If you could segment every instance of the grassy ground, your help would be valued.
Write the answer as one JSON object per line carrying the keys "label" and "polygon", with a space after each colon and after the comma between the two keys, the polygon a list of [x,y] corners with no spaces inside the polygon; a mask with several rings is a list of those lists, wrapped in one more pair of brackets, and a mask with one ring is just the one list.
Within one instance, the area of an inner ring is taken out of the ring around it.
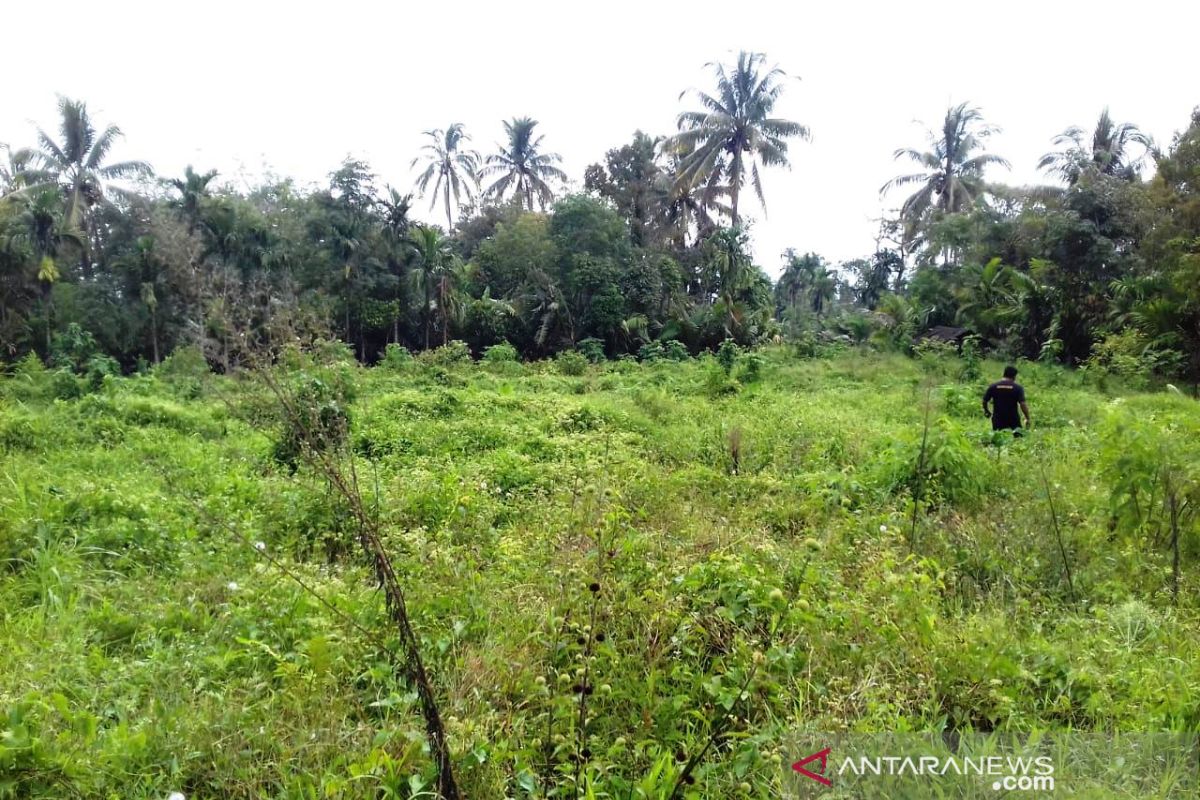
{"label": "grassy ground", "polygon": [[[683,764],[720,731],[685,791],[690,797],[777,797],[791,731],[1015,730],[1194,731],[1200,728],[1200,629],[1194,518],[1186,532],[1176,601],[1155,463],[1171,463],[1176,487],[1195,488],[1200,407],[1174,392],[1127,393],[1061,370],[1029,365],[1022,370],[1038,427],[1021,440],[993,443],[977,399],[999,364],[965,380],[959,359],[851,353],[803,361],[780,349],[733,365],[733,384],[714,360],[594,366],[572,377],[554,364],[400,364],[391,369],[309,365],[307,375],[346,388],[359,475],[370,504],[377,505],[441,701],[466,797],[575,797],[575,780],[596,797],[668,797]],[[279,465],[270,397],[251,381],[213,378],[164,367],[158,374],[112,381],[79,399],[53,400],[54,378],[32,370],[4,381],[0,430],[0,798],[198,798],[361,798],[427,796],[432,774],[413,691],[395,681],[383,648],[304,590],[258,547],[364,628],[388,637],[382,604],[357,556],[348,509],[317,475]],[[1054,535],[1048,492],[1063,540]]]}

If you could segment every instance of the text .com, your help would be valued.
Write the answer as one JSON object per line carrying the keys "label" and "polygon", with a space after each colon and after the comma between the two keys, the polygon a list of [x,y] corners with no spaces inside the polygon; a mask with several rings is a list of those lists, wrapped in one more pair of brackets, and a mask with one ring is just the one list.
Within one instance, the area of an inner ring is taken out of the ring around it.
{"label": "text .com", "polygon": [[1050,775],[1038,775],[1034,776],[1028,775],[1009,775],[993,782],[992,788],[997,791],[1052,791],[1054,787],[1054,777]]}

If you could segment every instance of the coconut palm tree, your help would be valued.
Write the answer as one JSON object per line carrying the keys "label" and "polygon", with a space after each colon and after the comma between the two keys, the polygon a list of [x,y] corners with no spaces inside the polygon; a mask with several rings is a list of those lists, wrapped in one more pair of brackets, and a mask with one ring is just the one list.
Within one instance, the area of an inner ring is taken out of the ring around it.
{"label": "coconut palm tree", "polygon": [[385,250],[388,269],[395,279],[395,293],[392,305],[393,319],[393,341],[398,344],[400,340],[400,321],[402,309],[402,300],[405,287],[404,275],[412,253],[412,246],[408,235],[413,224],[409,217],[412,204],[412,194],[402,195],[392,187],[387,186],[387,196],[379,200],[377,205],[381,215],[381,229]]}
{"label": "coconut palm tree", "polygon": [[963,103],[948,109],[941,130],[928,132],[929,149],[924,151],[911,148],[899,148],[894,155],[895,160],[908,159],[923,167],[923,171],[893,178],[880,189],[881,195],[900,186],[920,185],[919,189],[905,200],[900,212],[905,224],[906,238],[911,239],[931,211],[947,214],[958,213],[968,208],[988,191],[983,176],[986,167],[993,165],[1010,168],[1009,162],[1000,156],[983,152],[988,137],[1000,129],[985,123],[979,109]]}
{"label": "coconut palm tree", "polygon": [[[1053,143],[1061,149],[1046,154],[1038,161],[1038,168],[1048,171],[1069,185],[1074,185],[1086,170],[1093,169],[1101,174],[1129,180],[1136,179],[1146,155],[1153,146],[1152,139],[1131,122],[1116,123],[1112,120],[1109,109],[1105,108],[1099,117],[1088,144],[1086,131],[1082,127],[1072,126],[1054,138]],[[1135,158],[1131,152],[1134,145],[1141,146],[1142,152]]]}
{"label": "coconut palm tree", "polygon": [[511,189],[529,211],[533,210],[535,196],[541,209],[553,198],[553,192],[547,182],[550,178],[565,182],[567,175],[556,165],[561,163],[561,155],[541,152],[543,136],[534,136],[534,130],[538,122],[528,117],[503,122],[508,139],[507,144],[498,145],[500,152],[487,158],[487,165],[482,172],[483,176],[496,175],[500,176],[486,190],[487,195],[498,198],[504,197]]}
{"label": "coconut palm tree", "polygon": [[16,224],[11,240],[3,243],[6,247],[19,246],[31,255],[36,266],[36,278],[46,316],[46,348],[49,353],[53,324],[54,310],[52,292],[54,284],[61,278],[57,260],[59,252],[68,244],[81,250],[85,245],[80,235],[73,229],[66,227],[61,217],[61,205],[57,193],[52,188],[44,187],[35,191],[20,191],[9,196],[9,201],[17,204]]}
{"label": "coconut palm tree", "polygon": [[656,206],[662,227],[669,232],[676,246],[681,249],[685,247],[689,233],[694,229],[698,239],[703,239],[718,227],[713,213],[729,213],[729,206],[720,199],[728,195],[728,188],[720,183],[715,173],[710,175],[702,182],[683,174],[688,154],[668,147],[670,169],[660,174],[656,187],[657,200]]}
{"label": "coconut palm tree", "polygon": [[187,165],[183,179],[171,179],[165,182],[170,187],[174,189],[179,193],[179,197],[170,201],[171,205],[179,211],[187,221],[189,232],[194,233],[200,224],[200,207],[203,200],[210,196],[209,184],[219,175],[215,169],[204,173],[196,173],[191,165]]}
{"label": "coconut palm tree", "polygon": [[32,180],[36,182],[42,177],[31,172],[30,167],[36,152],[28,148],[13,150],[5,143],[0,142],[0,153],[3,153],[3,160],[0,160],[0,197],[5,197],[18,191]]}
{"label": "coconut palm tree", "polygon": [[722,179],[729,186],[731,223],[735,228],[739,223],[739,198],[741,189],[748,179],[765,211],[765,202],[759,167],[788,166],[788,138],[810,139],[809,129],[799,123],[771,116],[784,87],[785,73],[777,66],[765,69],[765,54],[741,51],[731,69],[720,63],[710,63],[716,78],[716,94],[696,90],[695,94],[704,110],[682,112],[676,120],[680,131],[673,139],[673,144],[689,153],[679,178],[691,185],[706,184],[713,176]]}
{"label": "coconut palm tree", "polygon": [[838,282],[836,273],[832,271],[825,265],[821,263],[814,272],[811,279],[810,292],[811,305],[813,312],[819,316],[825,312],[828,306],[836,298]]}
{"label": "coconut palm tree", "polygon": [[152,171],[149,165],[141,161],[107,162],[111,149],[123,132],[114,124],[99,132],[94,125],[84,103],[60,96],[58,106],[60,117],[60,140],[56,141],[42,129],[38,130],[38,145],[34,158],[41,168],[38,172],[38,183],[56,185],[64,197],[64,221],[67,226],[82,232],[86,244],[83,255],[85,274],[90,272],[92,253],[98,244],[99,234],[94,223],[94,208],[109,202],[109,181],[150,175]]}
{"label": "coconut palm tree", "polygon": [[820,316],[837,294],[837,275],[821,257],[814,253],[798,254],[789,249],[785,254],[787,263],[776,285],[777,307],[781,310],[803,306]]}
{"label": "coconut palm tree", "polygon": [[437,313],[442,316],[443,344],[448,343],[449,305],[448,293],[453,289],[451,277],[459,260],[453,250],[452,243],[438,228],[430,226],[416,226],[411,231],[409,241],[414,251],[415,263],[411,276],[417,292],[423,299],[422,313],[424,317],[424,347],[429,349],[434,318]]}
{"label": "coconut palm tree", "polygon": [[478,185],[480,158],[478,152],[462,147],[471,138],[464,132],[462,123],[453,123],[445,129],[431,129],[423,134],[433,140],[422,147],[423,155],[413,159],[411,166],[415,168],[420,162],[426,165],[414,184],[423,197],[433,181],[431,211],[441,194],[447,219],[447,231],[453,228],[452,203],[461,207],[463,195],[469,200],[473,199]]}

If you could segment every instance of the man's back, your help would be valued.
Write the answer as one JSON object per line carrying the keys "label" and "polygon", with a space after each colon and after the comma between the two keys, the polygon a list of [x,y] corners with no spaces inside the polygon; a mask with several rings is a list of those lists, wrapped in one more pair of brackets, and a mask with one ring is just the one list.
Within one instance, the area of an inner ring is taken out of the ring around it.
{"label": "man's back", "polygon": [[990,385],[985,393],[984,402],[991,401],[993,407],[992,416],[992,425],[995,430],[1021,428],[1018,408],[1025,399],[1024,388],[1012,379],[1006,378]]}

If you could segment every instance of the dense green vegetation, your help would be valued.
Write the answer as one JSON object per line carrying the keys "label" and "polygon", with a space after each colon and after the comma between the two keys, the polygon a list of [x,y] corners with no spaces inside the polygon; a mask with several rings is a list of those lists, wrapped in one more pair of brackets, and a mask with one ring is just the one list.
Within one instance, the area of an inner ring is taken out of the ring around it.
{"label": "dense green vegetation", "polygon": [[302,187],[284,177],[244,191],[223,183],[213,170],[157,179],[144,162],[111,160],[121,131],[95,123],[83,103],[62,98],[60,131],[38,131],[35,147],[5,149],[0,171],[0,353],[11,362],[32,351],[48,361],[77,324],[124,373],[155,363],[180,345],[195,345],[222,372],[241,365],[276,320],[349,343],[360,360],[373,364],[391,343],[417,351],[463,339],[477,358],[489,346],[508,341],[525,357],[542,357],[575,348],[612,357],[677,341],[693,355],[729,339],[746,346],[786,336],[814,343],[841,336],[886,343],[906,351],[929,325],[962,325],[999,358],[1023,357],[1143,377],[1158,375],[1195,384],[1200,377],[1200,115],[1169,143],[1156,143],[1131,123],[1114,121],[1105,109],[1093,128],[1046,133],[1052,150],[1039,161],[1049,185],[1018,188],[995,182],[1009,161],[987,149],[994,127],[968,102],[952,106],[923,147],[897,149],[896,158],[919,168],[885,183],[882,193],[899,204],[863,257],[834,265],[815,253],[788,250],[774,287],[775,253],[752,259],[745,219],[748,189],[764,210],[772,171],[788,165],[789,148],[809,138],[807,126],[774,115],[787,76],[760,54],[740,53],[730,65],[712,64],[711,90],[690,92],[672,136],[635,135],[584,170],[581,193],[563,193],[567,175],[536,119],[505,120],[502,140],[485,156],[460,123],[427,132],[428,142],[413,161],[417,189],[446,227],[419,225],[409,219],[414,197],[381,182],[366,163],[349,159],[332,172],[325,187]]}
{"label": "dense green vegetation", "polygon": [[0,797],[241,798],[427,797],[434,778],[412,686],[396,679],[389,664],[396,637],[355,545],[356,523],[344,499],[298,450],[270,384],[315,411],[309,424],[331,433],[325,447],[346,448],[394,559],[448,733],[459,784],[465,797],[668,797],[689,760],[699,760],[680,797],[778,797],[783,736],[790,730],[1054,730],[1195,731],[1200,727],[1200,625],[1197,614],[1200,411],[1178,392],[1130,393],[1104,374],[1024,364],[1038,427],[1019,440],[984,433],[977,397],[999,365],[926,347],[919,359],[847,348],[804,357],[791,347],[690,358],[684,352],[592,365],[574,355],[523,365],[512,347],[493,348],[476,364],[458,343],[412,358],[399,349],[368,370],[337,344],[285,355],[269,373],[213,376],[198,352],[184,349],[144,375],[76,379],[27,358],[1,385],[0,444],[6,453],[0,519]]}

